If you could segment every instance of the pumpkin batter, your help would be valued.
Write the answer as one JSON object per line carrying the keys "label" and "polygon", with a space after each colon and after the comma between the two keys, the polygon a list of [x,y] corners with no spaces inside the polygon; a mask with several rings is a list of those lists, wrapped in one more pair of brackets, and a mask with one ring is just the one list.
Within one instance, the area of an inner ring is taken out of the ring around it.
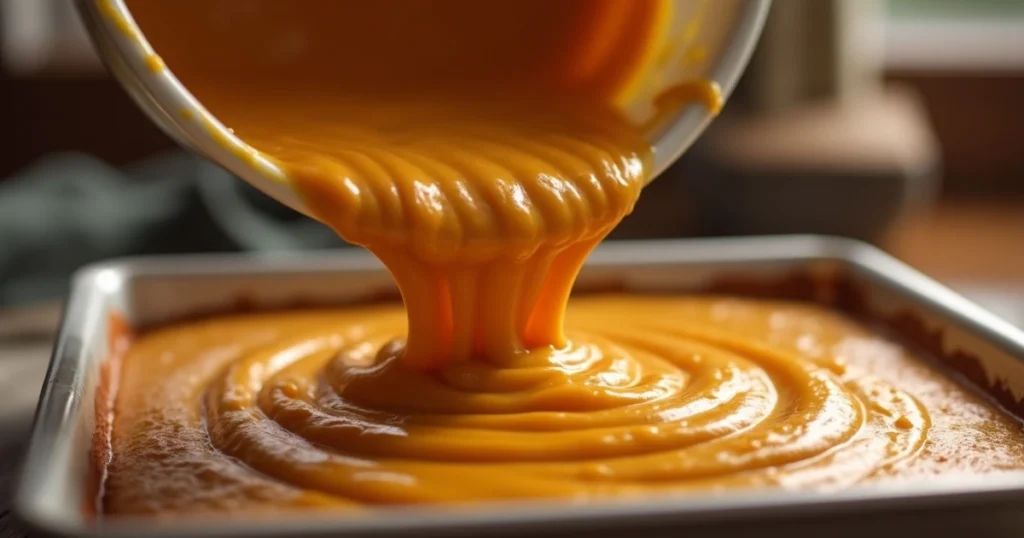
{"label": "pumpkin batter", "polygon": [[[226,317],[160,329],[137,340],[125,357],[116,401],[103,509],[112,514],[257,510],[539,497],[589,498],[657,491],[761,485],[830,488],[889,477],[952,471],[983,472],[1024,466],[1024,439],[1017,424],[920,364],[905,351],[828,312],[797,305],[719,300],[610,296],[575,300],[568,334],[563,329],[568,295],[587,253],[632,209],[650,170],[651,150],[646,127],[619,112],[639,76],[654,61],[671,3],[658,0],[442,0],[410,2],[139,0],[129,2],[133,15],[162,60],[210,111],[256,151],[278,164],[314,215],[346,239],[369,249],[387,265],[402,293],[405,309],[383,305],[319,312]],[[722,104],[714,85],[698,82],[667,92],[660,104],[700,99],[714,113]],[[987,447],[983,458],[971,453],[972,443]]]}
{"label": "pumpkin batter", "polygon": [[913,353],[836,314],[815,306],[735,299],[608,295],[575,297],[569,310],[566,347],[472,361],[451,361],[437,371],[425,372],[403,363],[395,341],[407,331],[401,306],[383,305],[316,311],[228,316],[171,326],[140,336],[124,358],[104,505],[111,513],[153,513],[243,511],[264,513],[313,507],[348,508],[397,503],[469,502],[511,498],[566,497],[581,501],[609,496],[755,486],[832,489],[860,483],[956,474],[980,474],[1024,468],[1024,436],[1019,423],[934,370]]}
{"label": "pumpkin batter", "polygon": [[[425,369],[481,355],[503,355],[543,346],[566,344],[562,329],[565,305],[576,274],[588,253],[635,205],[651,162],[651,147],[642,130],[621,116],[616,105],[628,94],[635,75],[655,60],[671,3],[660,0],[547,0],[375,2],[253,2],[192,0],[129,2],[133,15],[153,47],[191,92],[239,137],[280,165],[312,213],[350,242],[367,247],[385,263],[402,291],[411,326],[402,359]],[[716,113],[721,104],[715,85],[698,82],[670,93],[703,100]]]}

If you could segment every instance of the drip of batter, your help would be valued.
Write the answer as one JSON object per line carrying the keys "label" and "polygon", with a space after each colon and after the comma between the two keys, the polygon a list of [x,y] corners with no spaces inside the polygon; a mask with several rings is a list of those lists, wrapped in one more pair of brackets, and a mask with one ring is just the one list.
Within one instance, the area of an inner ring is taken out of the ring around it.
{"label": "drip of batter", "polygon": [[[651,60],[671,4],[658,0],[627,2],[608,0],[427,1],[402,4],[308,0],[296,3],[250,2],[251,8],[239,11],[237,2],[129,2],[137,22],[166,63],[203,104],[243,140],[279,164],[313,214],[350,242],[367,247],[383,261],[401,289],[409,321],[409,336],[394,352],[416,368],[435,369],[452,360],[503,361],[534,348],[565,348],[564,313],[573,281],[587,255],[634,206],[653,161],[649,140],[615,108],[634,75]],[[703,89],[686,92],[717,112],[721,100],[713,84],[695,83]],[[229,32],[217,16],[236,16]],[[190,28],[189,42],[180,39],[179,28]]]}
{"label": "drip of batter", "polygon": [[[346,239],[369,249],[386,264],[401,290],[409,321],[408,340],[399,351],[405,361],[423,368],[438,368],[450,360],[502,360],[538,347],[564,347],[563,318],[572,283],[589,251],[631,210],[640,192],[650,163],[650,145],[612,111],[592,104],[568,102],[454,100],[400,105],[358,101],[318,109],[320,118],[338,119],[313,126],[288,121],[300,115],[289,110],[272,124],[249,125],[239,114],[235,132],[282,161],[308,207]],[[302,132],[302,144],[281,140],[281,134]]]}

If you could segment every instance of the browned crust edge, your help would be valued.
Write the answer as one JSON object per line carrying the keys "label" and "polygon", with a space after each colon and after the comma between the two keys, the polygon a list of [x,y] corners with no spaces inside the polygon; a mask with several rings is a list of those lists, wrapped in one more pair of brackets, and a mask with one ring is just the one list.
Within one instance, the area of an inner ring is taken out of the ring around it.
{"label": "browned crust edge", "polygon": [[91,465],[86,480],[86,495],[83,501],[83,512],[86,518],[94,518],[103,513],[103,505],[107,467],[112,457],[111,439],[113,431],[114,409],[119,386],[121,363],[134,338],[131,328],[120,312],[109,313],[107,341],[110,355],[99,367],[99,377],[95,395],[95,423],[90,450]]}

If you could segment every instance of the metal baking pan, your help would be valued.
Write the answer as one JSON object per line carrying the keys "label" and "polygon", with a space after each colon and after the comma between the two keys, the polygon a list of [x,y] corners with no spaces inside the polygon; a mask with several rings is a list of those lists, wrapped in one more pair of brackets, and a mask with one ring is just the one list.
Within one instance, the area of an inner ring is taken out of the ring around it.
{"label": "metal baking pan", "polygon": [[[1024,520],[1024,474],[1017,473],[965,480],[944,478],[866,486],[834,493],[757,490],[581,505],[555,502],[477,505],[471,508],[391,508],[369,511],[364,515],[306,517],[254,522],[242,520],[165,521],[92,517],[83,508],[96,493],[89,490],[96,393],[102,365],[110,353],[108,337],[111,321],[122,317],[132,327],[148,327],[184,317],[248,307],[269,308],[312,302],[344,303],[395,295],[390,278],[370,255],[354,252],[293,257],[189,256],[114,261],[88,267],[77,274],[42,393],[30,447],[16,498],[17,514],[38,536],[187,537],[553,536],[586,532],[592,536],[819,535],[825,531],[830,536],[909,533],[919,536],[1016,535]],[[1024,333],[875,248],[848,240],[800,236],[773,238],[609,243],[597,249],[581,275],[577,290],[607,289],[673,292],[717,292],[780,296],[821,302],[872,321],[913,345],[927,347],[935,357],[1018,413],[1024,406]]]}

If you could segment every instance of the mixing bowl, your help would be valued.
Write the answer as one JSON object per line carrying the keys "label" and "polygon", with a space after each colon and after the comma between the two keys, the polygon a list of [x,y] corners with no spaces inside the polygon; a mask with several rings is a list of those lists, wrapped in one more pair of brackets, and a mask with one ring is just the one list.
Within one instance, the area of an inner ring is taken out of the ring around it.
{"label": "mixing bowl", "polygon": [[[143,110],[174,140],[218,163],[266,193],[300,212],[308,212],[280,169],[274,162],[239,139],[204,107],[160,60],[134,21],[123,0],[81,0],[79,4],[84,22],[104,62]],[[731,92],[747,63],[759,35],[771,0],[662,0],[671,3],[670,18],[656,38],[656,59],[639,72],[623,107],[625,113],[640,124],[653,117],[655,99],[665,91],[684,82],[702,79],[716,82],[725,98]],[[652,123],[647,134],[656,150],[652,179],[661,173],[687,149],[712,119],[713,114],[703,104],[693,103],[675,110],[660,122]]]}

